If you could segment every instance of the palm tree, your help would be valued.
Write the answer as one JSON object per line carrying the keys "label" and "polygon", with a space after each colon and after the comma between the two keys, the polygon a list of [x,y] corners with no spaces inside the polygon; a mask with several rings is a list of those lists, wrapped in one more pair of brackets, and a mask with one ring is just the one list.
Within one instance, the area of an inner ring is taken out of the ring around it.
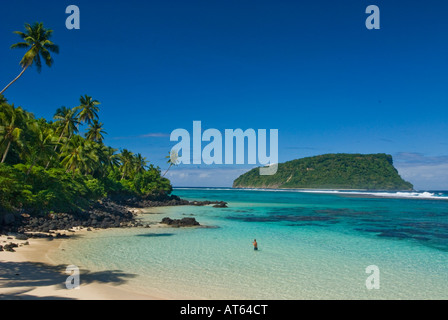
{"label": "palm tree", "polygon": [[27,144],[27,151],[31,165],[27,171],[26,176],[29,175],[32,169],[39,160],[49,162],[55,153],[54,146],[57,144],[53,129],[48,128],[44,128],[40,126],[35,120],[29,127],[34,136],[31,142]]}
{"label": "palm tree", "polygon": [[80,97],[80,105],[74,109],[80,111],[78,117],[79,117],[79,121],[82,122],[91,124],[93,119],[98,119],[98,114],[99,109],[98,104],[99,106],[100,102],[96,100],[93,100],[92,97],[88,96],[89,95],[85,95]]}
{"label": "palm tree", "polygon": [[101,144],[104,138],[103,134],[107,134],[108,133],[103,130],[103,123],[99,123],[99,121],[95,119],[89,126],[88,130],[85,135],[85,136],[88,140],[96,142]]}
{"label": "palm tree", "polygon": [[[77,127],[79,124],[78,116],[75,109],[70,109],[66,107],[62,107],[58,109],[54,115],[53,119],[56,120],[56,124],[59,128],[57,129],[62,131],[59,136],[58,143],[59,144],[64,136],[68,134],[70,139],[73,134],[79,132]],[[54,150],[56,152],[57,145]]]}
{"label": "palm tree", "polygon": [[136,174],[144,172],[147,168],[148,162],[145,157],[144,157],[139,153],[136,155],[134,155],[133,162],[133,170],[135,173]]}
{"label": "palm tree", "polygon": [[120,165],[120,155],[115,153],[119,150],[103,145],[101,145],[101,149],[100,158],[102,165],[106,167],[111,168],[119,167]]}
{"label": "palm tree", "polygon": [[97,169],[99,174],[104,177],[109,171],[107,170],[112,170],[120,166],[120,158],[118,154],[116,154],[117,149],[115,149],[111,147],[105,146],[104,144],[100,144],[98,148],[98,158],[100,163],[99,164]]}
{"label": "palm tree", "polygon": [[84,139],[78,135],[74,135],[72,139],[69,140],[67,145],[64,147],[62,156],[61,165],[65,166],[67,174],[69,172],[75,173],[78,170],[84,172],[86,175],[90,170],[91,164],[99,161],[92,149],[92,144]]}
{"label": "palm tree", "polygon": [[[77,126],[79,123],[77,115],[77,112],[73,109],[66,108],[65,106],[60,107],[62,108],[58,108],[53,118],[55,120],[57,120],[55,124],[58,128],[57,129],[58,132],[60,129],[60,134],[57,142],[54,147],[54,152],[56,152],[58,146],[59,146],[62,139],[64,135],[69,134],[69,138],[65,144],[67,144],[68,140],[71,139],[71,136],[78,131]],[[48,169],[49,166],[53,157],[51,157],[47,163],[45,169]]]}
{"label": "palm tree", "polygon": [[169,165],[168,169],[165,172],[162,176],[163,178],[174,164],[174,166],[178,165],[179,162],[178,157],[178,151],[174,150],[171,150],[168,156],[164,157],[168,159],[167,162]]}
{"label": "palm tree", "polygon": [[53,30],[44,28],[43,23],[36,22],[33,25],[25,24],[25,32],[15,31],[14,33],[19,35],[24,41],[11,45],[11,49],[19,48],[28,50],[23,57],[20,63],[22,70],[19,75],[4,88],[0,93],[2,94],[16,81],[17,81],[30,66],[35,63],[38,72],[40,73],[42,66],[42,58],[48,67],[52,67],[53,61],[50,52],[55,53],[59,53],[59,47],[50,40]]}
{"label": "palm tree", "polygon": [[0,113],[0,147],[3,147],[4,143],[6,143],[6,148],[1,159],[1,163],[4,163],[6,159],[12,143],[15,143],[20,146],[23,146],[22,135],[23,129],[25,126],[25,120],[29,115],[20,107],[16,108],[12,105],[5,103],[2,106],[2,110]]}
{"label": "palm tree", "polygon": [[53,118],[55,120],[57,120],[56,125],[60,128],[58,128],[61,132],[58,141],[58,145],[64,135],[68,134],[70,139],[72,134],[77,133],[77,126],[79,122],[76,110],[67,108],[63,106],[57,110]]}
{"label": "palm tree", "polygon": [[120,168],[122,172],[122,175],[121,180],[122,180],[131,172],[132,168],[133,157],[133,153],[127,150],[128,149],[123,149],[120,155],[121,166]]}

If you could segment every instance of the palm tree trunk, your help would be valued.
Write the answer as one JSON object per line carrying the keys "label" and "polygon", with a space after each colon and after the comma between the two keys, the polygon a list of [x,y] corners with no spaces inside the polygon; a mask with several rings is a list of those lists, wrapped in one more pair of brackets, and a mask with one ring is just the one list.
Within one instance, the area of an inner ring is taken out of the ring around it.
{"label": "palm tree trunk", "polygon": [[[61,140],[66,128],[64,126],[64,128],[60,136],[56,145],[55,144],[54,152],[56,152],[57,148],[57,147],[59,144]],[[48,161],[46,165],[45,170],[47,170],[49,166],[51,161],[52,161],[53,157],[54,156],[52,156],[49,161]]]}
{"label": "palm tree trunk", "polygon": [[22,76],[25,71],[30,65],[31,64],[29,64],[25,66],[22,70],[20,74],[4,88],[0,93],[1,94],[2,94],[16,81]]}
{"label": "palm tree trunk", "polygon": [[170,164],[169,168],[168,168],[162,176],[163,178],[165,176],[170,169],[173,164]]}
{"label": "palm tree trunk", "polygon": [[63,135],[65,132],[66,127],[64,127],[63,131],[62,131],[57,143],[55,146],[54,151],[56,152],[58,146],[63,136]]}
{"label": "palm tree trunk", "polygon": [[32,164],[28,170],[26,174],[26,177],[25,182],[26,180],[31,172],[31,171],[35,164],[37,159],[37,157],[35,157],[35,158],[32,163]]}
{"label": "palm tree trunk", "polygon": [[9,151],[11,143],[11,141],[9,141],[6,149],[2,159],[1,163],[4,163],[6,159],[6,157]]}

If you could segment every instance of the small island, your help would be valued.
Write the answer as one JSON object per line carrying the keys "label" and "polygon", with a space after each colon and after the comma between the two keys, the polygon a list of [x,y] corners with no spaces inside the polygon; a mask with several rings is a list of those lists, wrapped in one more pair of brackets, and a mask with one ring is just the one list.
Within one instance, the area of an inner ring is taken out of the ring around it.
{"label": "small island", "polygon": [[290,188],[311,189],[339,189],[374,190],[401,191],[409,191],[413,190],[413,185],[400,177],[397,170],[393,165],[393,160],[391,155],[383,154],[344,154],[327,154],[299,159],[294,160],[279,164],[277,174],[269,176],[263,176],[259,174],[259,169],[255,168],[238,177],[233,184],[233,188],[267,188],[286,189]]}

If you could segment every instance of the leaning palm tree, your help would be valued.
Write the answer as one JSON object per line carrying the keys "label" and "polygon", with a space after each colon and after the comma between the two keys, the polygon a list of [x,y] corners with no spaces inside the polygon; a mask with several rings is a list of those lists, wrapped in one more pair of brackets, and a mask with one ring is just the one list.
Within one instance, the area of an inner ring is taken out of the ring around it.
{"label": "leaning palm tree", "polygon": [[14,143],[19,146],[23,146],[22,132],[26,126],[26,120],[30,115],[20,107],[16,108],[12,105],[4,103],[1,110],[0,115],[0,146],[1,148],[5,147],[3,154],[1,158],[1,163],[4,163],[6,159],[12,144]]}
{"label": "leaning palm tree", "polygon": [[169,165],[168,169],[165,172],[162,176],[163,177],[165,176],[173,165],[175,166],[179,164],[179,160],[178,151],[176,150],[171,150],[168,156],[164,157],[168,159],[167,162]]}
{"label": "leaning palm tree", "polygon": [[19,75],[4,88],[0,93],[1,94],[23,75],[23,74],[34,62],[39,73],[42,67],[42,58],[48,67],[51,67],[53,63],[53,59],[50,53],[59,53],[59,47],[50,40],[53,30],[47,29],[42,24],[37,22],[32,25],[25,23],[25,32],[15,31],[14,33],[19,35],[24,41],[11,45],[11,49],[19,48],[28,50],[23,57],[20,63],[22,70]]}
{"label": "leaning palm tree", "polygon": [[88,140],[96,142],[100,144],[101,144],[104,139],[104,134],[108,134],[103,129],[103,123],[100,123],[98,120],[94,119],[93,122],[89,126],[88,130],[85,135],[85,136]]}
{"label": "leaning palm tree", "polygon": [[99,109],[98,104],[99,106],[100,102],[96,100],[93,100],[92,97],[88,96],[89,95],[85,95],[80,97],[80,104],[79,106],[75,108],[75,110],[79,110],[79,114],[78,116],[80,121],[82,122],[91,124],[94,119],[98,119],[98,113]]}

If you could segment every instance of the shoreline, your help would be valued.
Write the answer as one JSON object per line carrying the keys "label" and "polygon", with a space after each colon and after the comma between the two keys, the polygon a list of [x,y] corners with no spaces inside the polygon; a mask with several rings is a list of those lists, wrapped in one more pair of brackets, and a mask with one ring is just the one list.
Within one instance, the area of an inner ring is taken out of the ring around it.
{"label": "shoreline", "polygon": [[[165,300],[169,298],[154,294],[141,293],[126,286],[127,281],[123,280],[114,285],[107,283],[108,272],[113,275],[114,271],[119,278],[119,272],[112,270],[96,273],[80,268],[80,289],[69,289],[65,288],[65,282],[70,273],[66,273],[66,265],[58,265],[49,257],[60,249],[64,241],[71,241],[75,237],[86,235],[86,229],[77,230],[71,237],[51,240],[47,238],[31,238],[27,240],[18,240],[11,236],[0,235],[0,246],[10,242],[19,244],[15,252],[0,251],[0,300],[29,300],[44,299],[57,300],[64,299],[87,300]],[[102,232],[108,229],[96,229],[92,232]],[[64,234],[68,231],[59,231]],[[25,245],[26,241],[30,244]]]}
{"label": "shoreline", "polygon": [[[132,207],[129,203],[111,202],[105,206],[116,210],[117,206],[130,216],[118,224],[110,222],[106,225],[100,223],[90,224],[84,224],[71,218],[67,221],[68,214],[57,215],[51,214],[44,218],[33,218],[27,215],[25,219],[22,214],[19,219],[15,218],[14,227],[7,230],[0,230],[0,299],[8,300],[61,299],[94,300],[169,300],[171,296],[154,293],[141,292],[127,285],[126,277],[139,275],[127,275],[119,270],[108,270],[97,272],[85,270],[80,265],[80,289],[66,289],[65,282],[70,273],[66,273],[67,265],[59,265],[49,257],[59,251],[64,243],[78,237],[82,237],[91,232],[102,232],[106,230],[126,228],[147,227],[138,218],[141,214],[143,208],[182,206],[196,206],[213,205],[217,207],[225,207],[226,202],[218,201],[191,201],[183,200],[177,197],[166,202],[162,201],[143,201]],[[188,218],[180,220],[169,219],[163,223],[170,227],[189,227],[198,224],[195,219]],[[48,227],[48,222],[57,227],[61,225],[63,229]],[[30,228],[30,221],[38,224]],[[114,215],[107,212],[106,217]],[[151,228],[160,227],[152,224]],[[12,252],[9,251],[12,246]]]}

